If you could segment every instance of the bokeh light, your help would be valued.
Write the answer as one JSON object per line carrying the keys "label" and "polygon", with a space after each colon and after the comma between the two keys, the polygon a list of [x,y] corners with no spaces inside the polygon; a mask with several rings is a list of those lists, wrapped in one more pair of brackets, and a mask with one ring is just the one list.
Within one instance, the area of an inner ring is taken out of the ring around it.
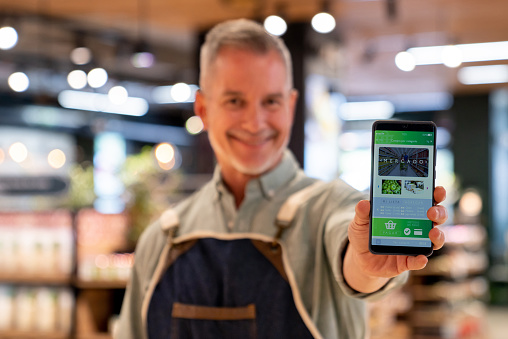
{"label": "bokeh light", "polygon": [[312,18],[311,23],[311,24],[313,28],[316,32],[325,34],[330,32],[334,30],[336,23],[334,18],[331,14],[324,12],[322,12],[317,14]]}
{"label": "bokeh light", "polygon": [[18,35],[16,30],[12,27],[7,26],[5,27],[0,28],[0,49],[4,50],[8,50],[11,49],[17,44],[18,40]]}
{"label": "bokeh light", "polygon": [[12,144],[9,148],[9,154],[13,161],[20,163],[26,160],[28,156],[28,150],[26,146],[21,142],[17,142]]}
{"label": "bokeh light", "polygon": [[188,133],[193,134],[193,135],[198,134],[203,131],[204,127],[204,125],[200,117],[196,116],[191,116],[186,122],[185,126]]}
{"label": "bokeh light", "polygon": [[264,22],[264,26],[265,30],[271,34],[276,36],[280,36],[284,34],[287,30],[287,24],[284,19],[279,16],[275,15],[271,15],[266,18]]}
{"label": "bokeh light", "polygon": [[171,96],[175,102],[183,102],[188,101],[191,95],[191,89],[189,85],[185,83],[177,83],[171,87]]}
{"label": "bokeh light", "polygon": [[101,68],[96,68],[91,70],[88,74],[88,84],[93,88],[99,88],[103,86],[107,83],[108,77],[108,75],[105,69]]}
{"label": "bokeh light", "polygon": [[157,160],[162,163],[170,163],[174,158],[175,152],[173,146],[168,143],[161,143],[156,147],[155,151],[155,155]]}
{"label": "bokeh light", "polygon": [[86,47],[77,47],[71,51],[70,58],[73,63],[77,65],[83,65],[87,64],[91,61],[92,57],[92,53],[90,49]]}
{"label": "bokeh light", "polygon": [[112,103],[116,105],[121,105],[127,102],[128,96],[128,92],[126,88],[122,86],[115,86],[110,89],[108,93],[108,97],[111,102]]}
{"label": "bokeh light", "polygon": [[66,158],[65,154],[62,150],[58,149],[53,149],[48,155],[47,160],[50,166],[55,169],[58,169],[64,166],[66,162]]}
{"label": "bokeh light", "polygon": [[23,92],[27,90],[30,84],[29,78],[28,77],[25,73],[21,72],[17,72],[13,73],[9,76],[8,81],[9,86],[13,91],[18,92]]}
{"label": "bokeh light", "polygon": [[416,63],[414,56],[410,53],[406,51],[404,51],[398,53],[395,58],[395,63],[398,68],[403,71],[408,72],[409,72],[415,69]]}
{"label": "bokeh light", "polygon": [[70,87],[74,89],[83,89],[87,84],[87,76],[85,72],[81,70],[74,70],[69,73],[67,77],[67,81]]}

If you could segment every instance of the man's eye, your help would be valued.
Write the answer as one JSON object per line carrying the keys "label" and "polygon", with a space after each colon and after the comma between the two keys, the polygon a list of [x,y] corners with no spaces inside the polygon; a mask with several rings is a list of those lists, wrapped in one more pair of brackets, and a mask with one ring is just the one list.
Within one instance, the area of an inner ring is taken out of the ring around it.
{"label": "man's eye", "polygon": [[281,100],[279,99],[273,98],[275,99],[268,99],[265,101],[265,105],[268,107],[276,107],[281,105]]}
{"label": "man's eye", "polygon": [[226,105],[238,107],[242,105],[242,100],[238,98],[231,98],[226,101]]}

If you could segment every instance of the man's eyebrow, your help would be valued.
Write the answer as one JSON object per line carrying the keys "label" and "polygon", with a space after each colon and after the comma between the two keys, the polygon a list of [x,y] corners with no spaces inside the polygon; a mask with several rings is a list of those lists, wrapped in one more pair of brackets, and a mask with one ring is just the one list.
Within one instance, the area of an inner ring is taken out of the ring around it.
{"label": "man's eyebrow", "polygon": [[[243,96],[244,94],[244,93],[240,91],[230,90],[225,90],[222,94],[222,96]],[[280,98],[284,97],[284,94],[281,92],[275,92],[273,93],[269,93],[264,96],[265,97],[276,98]]]}
{"label": "man's eyebrow", "polygon": [[223,96],[234,96],[243,95],[243,93],[239,91],[229,90],[227,90],[222,93]]}
{"label": "man's eyebrow", "polygon": [[284,95],[284,94],[280,92],[275,92],[277,93],[270,93],[266,96],[269,97],[283,97]]}

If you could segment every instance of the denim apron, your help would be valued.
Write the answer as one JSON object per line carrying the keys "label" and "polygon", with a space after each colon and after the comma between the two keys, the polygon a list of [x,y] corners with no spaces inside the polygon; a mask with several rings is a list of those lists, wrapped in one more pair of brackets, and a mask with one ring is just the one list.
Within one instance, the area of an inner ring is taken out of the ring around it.
{"label": "denim apron", "polygon": [[186,235],[177,237],[178,227],[178,217],[173,210],[167,211],[163,217],[162,225],[168,235],[167,244],[162,253],[143,304],[144,322],[149,339],[209,339],[230,338],[249,339],[253,338],[268,339],[307,339],[321,337],[302,303],[294,278],[284,259],[284,249],[280,239],[284,231],[290,226],[299,206],[311,196],[314,189],[323,183],[317,182],[292,195],[281,208],[275,221],[276,231],[273,237],[252,233],[221,234],[215,233]]}

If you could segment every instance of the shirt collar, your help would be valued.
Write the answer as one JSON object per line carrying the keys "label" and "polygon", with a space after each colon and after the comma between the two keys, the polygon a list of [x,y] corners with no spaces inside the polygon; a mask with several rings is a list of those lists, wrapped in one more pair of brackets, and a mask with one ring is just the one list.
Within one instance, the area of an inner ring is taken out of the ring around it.
{"label": "shirt collar", "polygon": [[[275,192],[286,184],[295,177],[299,168],[299,165],[291,151],[286,150],[283,155],[282,159],[278,165],[272,170],[255,179],[251,180],[248,184],[245,190],[256,189],[255,187],[259,187],[264,197],[269,199],[274,196]],[[223,182],[219,164],[215,168],[212,180],[215,184],[217,194],[215,198],[219,198],[224,193],[229,192]]]}

